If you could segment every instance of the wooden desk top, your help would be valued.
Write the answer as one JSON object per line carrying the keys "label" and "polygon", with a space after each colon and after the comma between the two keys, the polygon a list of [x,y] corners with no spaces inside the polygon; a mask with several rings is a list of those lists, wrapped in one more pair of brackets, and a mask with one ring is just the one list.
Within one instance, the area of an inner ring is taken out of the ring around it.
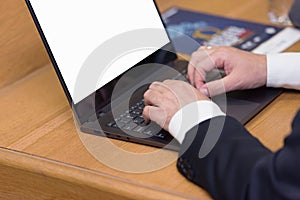
{"label": "wooden desk top", "polygon": [[[154,153],[161,150],[136,144],[111,140],[113,145],[107,147],[107,140],[102,138],[78,132],[74,123],[72,113],[51,65],[49,64],[44,67],[40,67],[32,73],[23,78],[8,85],[0,89],[0,107],[2,111],[0,117],[0,199],[117,199],[210,199],[209,195],[202,189],[189,182],[177,172],[176,165],[177,152],[163,151],[162,155],[158,156]],[[260,139],[269,149],[276,150],[282,146],[283,138],[289,133],[291,122],[296,112],[300,107],[300,92],[286,91],[246,125],[247,129]],[[158,5],[161,11],[171,7],[175,6],[243,19],[268,23],[266,14],[267,8],[266,3],[258,0],[249,1],[235,0],[229,1],[213,0],[200,2],[191,0],[172,0],[168,1],[158,0]],[[129,173],[108,167],[107,164],[116,165],[125,170],[135,169],[139,170],[144,169],[150,172],[138,173]],[[32,66],[43,63],[47,60],[46,55],[41,53],[42,58],[29,60]],[[146,156],[123,157],[124,153],[128,152],[141,154]],[[291,47],[288,51],[300,51],[300,42]],[[111,151],[111,146],[120,147],[125,152]],[[100,162],[89,152],[97,152],[97,158],[106,162]],[[40,42],[37,42],[36,48],[43,52]],[[40,40],[34,32],[35,42]],[[8,51],[7,54],[14,55],[15,51]],[[154,167],[162,169],[151,171]],[[88,150],[83,144],[89,144]],[[159,166],[164,160],[165,164]]]}

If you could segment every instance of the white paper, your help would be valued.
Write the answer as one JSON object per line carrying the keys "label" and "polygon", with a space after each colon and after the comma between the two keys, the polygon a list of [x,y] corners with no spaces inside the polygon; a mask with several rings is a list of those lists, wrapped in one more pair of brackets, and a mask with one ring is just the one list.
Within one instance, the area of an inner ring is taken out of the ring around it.
{"label": "white paper", "polygon": [[289,27],[287,27],[271,38],[265,42],[260,45],[252,51],[253,53],[264,54],[271,54],[278,53],[283,51],[294,44],[300,40],[300,30],[295,28]]}

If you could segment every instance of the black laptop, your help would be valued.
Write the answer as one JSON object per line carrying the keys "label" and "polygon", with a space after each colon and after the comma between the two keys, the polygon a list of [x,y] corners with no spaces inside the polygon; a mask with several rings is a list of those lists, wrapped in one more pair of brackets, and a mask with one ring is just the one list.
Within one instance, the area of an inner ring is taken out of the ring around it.
{"label": "black laptop", "polygon": [[[174,79],[186,81],[185,77],[188,61],[179,60],[166,31],[155,3],[153,0],[135,0],[125,1],[113,0],[109,1],[89,0],[82,1],[36,0],[25,0],[63,88],[71,106],[81,131],[89,133],[132,142],[175,150],[179,150],[179,143],[169,134],[153,122],[146,122],[141,115],[144,107],[143,94],[153,81],[162,81],[166,79]],[[236,118],[242,123],[246,123],[277,96],[280,94],[281,90],[262,88],[253,90],[238,91],[212,98],[226,113]],[[213,79],[220,76],[220,72],[215,75],[211,74],[209,78]]]}

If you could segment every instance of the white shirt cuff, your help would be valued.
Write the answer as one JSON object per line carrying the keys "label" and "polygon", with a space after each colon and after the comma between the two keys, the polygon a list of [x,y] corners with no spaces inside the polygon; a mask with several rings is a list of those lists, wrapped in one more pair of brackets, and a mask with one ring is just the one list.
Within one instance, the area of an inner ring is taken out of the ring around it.
{"label": "white shirt cuff", "polygon": [[267,55],[267,86],[270,87],[282,87],[292,89],[300,89],[300,53],[281,53],[279,54],[271,54]]}
{"label": "white shirt cuff", "polygon": [[189,104],[185,106],[175,113],[175,114],[170,121],[169,128],[169,132],[178,140],[181,145],[183,141],[187,132],[195,126],[200,123],[211,118],[219,116],[225,116],[225,115],[221,110],[218,105],[211,101],[198,101]]}

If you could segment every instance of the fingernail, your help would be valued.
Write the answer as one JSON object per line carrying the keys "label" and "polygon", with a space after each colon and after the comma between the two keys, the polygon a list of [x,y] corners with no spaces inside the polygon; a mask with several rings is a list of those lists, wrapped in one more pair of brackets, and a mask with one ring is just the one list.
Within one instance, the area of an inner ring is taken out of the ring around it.
{"label": "fingernail", "polygon": [[204,94],[204,95],[208,97],[209,95],[208,89],[206,88],[200,88],[200,92]]}

